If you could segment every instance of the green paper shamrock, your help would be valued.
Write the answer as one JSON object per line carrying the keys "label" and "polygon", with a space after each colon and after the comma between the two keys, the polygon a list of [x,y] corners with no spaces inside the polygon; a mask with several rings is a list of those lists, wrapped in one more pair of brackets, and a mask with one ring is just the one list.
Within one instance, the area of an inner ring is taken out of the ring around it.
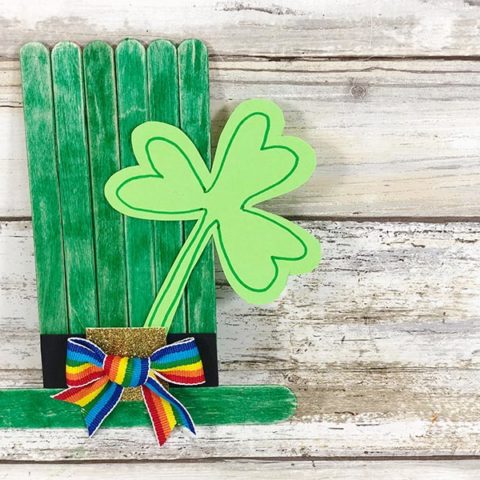
{"label": "green paper shamrock", "polygon": [[147,122],[140,125],[132,132],[132,143],[138,166],[128,167],[114,174],[106,184],[105,195],[112,207],[125,215],[150,220],[198,220],[178,255],[154,303],[145,325],[169,327],[187,280],[209,239],[213,236],[220,261],[228,281],[238,295],[251,303],[267,303],[277,298],[285,286],[288,275],[311,271],[320,261],[320,245],[316,239],[294,223],[256,207],[260,203],[294,190],[308,180],[316,166],[315,153],[307,143],[295,137],[283,136],[284,120],[282,110],[272,102],[256,99],[243,102],[232,113],[220,137],[211,172],[207,167],[192,142],[180,129],[164,123]]}

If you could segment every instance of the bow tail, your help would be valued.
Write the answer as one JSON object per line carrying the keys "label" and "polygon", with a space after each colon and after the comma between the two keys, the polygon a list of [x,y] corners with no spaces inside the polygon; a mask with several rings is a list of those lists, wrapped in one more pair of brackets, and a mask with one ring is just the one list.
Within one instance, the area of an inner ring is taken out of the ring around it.
{"label": "bow tail", "polygon": [[194,423],[185,407],[172,395],[165,388],[161,383],[151,376],[149,376],[146,383],[142,387],[142,391],[147,409],[150,416],[157,440],[160,445],[164,444],[173,429],[177,423],[177,420],[194,434],[196,433]]}
{"label": "bow tail", "polygon": [[177,422],[172,408],[169,403],[152,392],[149,388],[142,386],[142,391],[144,399],[153,427],[158,443],[162,446],[166,441]]}
{"label": "bow tail", "polygon": [[78,387],[71,387],[51,397],[52,398],[79,405],[82,409],[89,436],[93,436],[103,422],[120,401],[123,390],[123,387],[112,382],[106,376],[87,385]]}

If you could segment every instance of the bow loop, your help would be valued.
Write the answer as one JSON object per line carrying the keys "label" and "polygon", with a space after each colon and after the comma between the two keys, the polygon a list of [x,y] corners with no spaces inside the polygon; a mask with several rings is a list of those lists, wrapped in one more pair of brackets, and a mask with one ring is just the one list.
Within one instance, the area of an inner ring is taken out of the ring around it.
{"label": "bow loop", "polygon": [[104,362],[106,355],[97,345],[85,339],[75,337],[68,340],[67,347],[66,380],[68,387],[81,387],[87,385],[104,376]]}
{"label": "bow loop", "polygon": [[202,362],[194,339],[190,338],[168,345],[157,350],[148,358],[108,355],[91,341],[80,338],[69,338],[67,345],[66,375],[68,388],[52,397],[53,398],[82,406],[89,435],[93,435],[105,419],[113,410],[120,400],[125,387],[141,387],[145,403],[153,425],[158,442],[163,445],[177,422],[187,427],[194,434],[195,427],[187,410],[158,380],[164,380],[170,383],[186,385],[197,385],[205,382]]}
{"label": "bow loop", "polygon": [[187,338],[174,343],[160,348],[153,353],[150,358],[151,364],[151,368],[159,378],[173,384],[186,385],[196,385],[204,383],[205,379],[203,367],[198,348],[194,338]]}

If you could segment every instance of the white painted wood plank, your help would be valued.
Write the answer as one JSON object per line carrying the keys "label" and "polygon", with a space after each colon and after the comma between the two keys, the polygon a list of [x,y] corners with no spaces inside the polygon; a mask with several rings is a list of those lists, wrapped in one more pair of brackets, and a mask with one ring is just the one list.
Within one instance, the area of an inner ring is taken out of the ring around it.
{"label": "white painted wood plank", "polygon": [[[225,284],[221,272],[217,270],[220,347],[224,364],[238,371],[241,357],[245,358],[247,368],[256,357],[260,368],[265,368],[265,361],[274,361],[270,368],[274,371],[292,366],[291,362],[308,368],[317,362],[342,365],[357,361],[366,364],[388,358],[389,363],[412,367],[433,366],[467,367],[480,365],[480,356],[473,365],[474,347],[480,336],[480,325],[476,322],[480,316],[480,223],[427,224],[331,222],[300,222],[317,236],[323,244],[324,258],[317,270],[310,274],[292,277],[286,291],[278,301],[265,306],[247,305]],[[38,354],[20,354],[22,342],[26,351],[37,352],[37,325],[34,261],[30,222],[2,222],[0,232],[0,330],[16,335],[2,351],[6,358],[0,363],[6,368],[39,368]],[[405,350],[400,342],[416,345],[415,357]],[[309,343],[321,342],[322,352],[309,347]],[[285,356],[286,346],[293,357]]]}
{"label": "white painted wood plank", "polygon": [[377,461],[373,462],[357,461],[304,461],[296,460],[274,461],[228,461],[223,461],[184,463],[120,463],[110,464],[106,463],[86,464],[16,464],[0,465],[0,479],[9,480],[24,480],[25,478],[75,480],[87,480],[100,477],[105,480],[130,480],[137,477],[146,480],[165,478],[174,478],[180,480],[225,480],[244,480],[249,477],[258,480],[289,480],[293,479],[326,480],[406,480],[418,479],[427,480],[478,480],[480,460],[420,461]]}
{"label": "white painted wood plank", "polygon": [[176,41],[197,36],[205,40],[216,55],[330,56],[350,55],[463,55],[479,53],[478,30],[480,23],[480,9],[477,1],[473,0],[405,0],[401,2],[358,0],[347,2],[333,2],[326,0],[275,0],[236,1],[224,0],[203,0],[199,2],[184,0],[142,0],[134,2],[127,0],[85,0],[81,2],[66,2],[59,0],[44,0],[40,8],[33,8],[29,0],[2,0],[0,6],[1,21],[0,56],[17,56],[19,45],[27,41],[39,40],[51,43],[67,39],[83,42],[100,38],[117,42],[125,36],[134,36],[147,41],[162,35]]}
{"label": "white painted wood plank", "polygon": [[[313,145],[318,155],[318,168],[310,183],[291,194],[274,200],[271,207],[274,211],[295,216],[425,217],[480,216],[480,63],[472,61],[350,61],[346,62],[324,61],[271,62],[267,60],[249,61],[216,61],[211,64],[213,136],[215,142],[229,114],[240,101],[252,97],[273,98],[285,111],[289,133],[303,137]],[[0,164],[2,171],[0,178],[0,217],[29,216],[30,210],[19,74],[17,62],[3,61],[0,66]]]}
{"label": "white painted wood plank", "polygon": [[197,438],[192,439],[187,432],[176,429],[163,447],[158,448],[151,428],[100,429],[93,439],[88,438],[83,429],[65,429],[3,430],[0,439],[0,459],[12,461],[74,461],[78,462],[120,460],[183,460],[187,458],[192,460],[221,458],[332,457],[340,456],[367,457],[394,455],[401,457],[437,454],[442,456],[480,454],[480,422],[423,421],[403,418],[397,421],[390,421],[372,417],[371,423],[303,422],[286,422],[276,425],[197,427]]}
{"label": "white painted wood plank", "polygon": [[[314,273],[294,278],[280,301],[267,306],[249,306],[235,296],[218,274],[218,334],[221,383],[228,384],[278,383],[290,386],[298,396],[299,407],[293,421],[273,426],[255,426],[201,427],[198,438],[192,441],[180,430],[161,452],[153,443],[150,429],[103,430],[92,440],[87,440],[83,430],[39,431],[3,431],[0,437],[0,458],[21,460],[184,458],[186,448],[192,458],[215,457],[241,457],[367,455],[467,455],[480,453],[480,355],[480,296],[480,223],[427,224],[331,222],[303,222],[324,242],[325,260]],[[3,223],[0,232],[0,335],[10,341],[3,343],[0,359],[6,370],[0,371],[0,386],[40,386],[39,360],[31,231],[28,222]]]}

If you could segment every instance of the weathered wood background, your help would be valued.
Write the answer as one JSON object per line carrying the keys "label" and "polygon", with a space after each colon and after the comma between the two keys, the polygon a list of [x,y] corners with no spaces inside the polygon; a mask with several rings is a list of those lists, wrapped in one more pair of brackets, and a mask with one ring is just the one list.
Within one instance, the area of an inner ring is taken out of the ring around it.
{"label": "weathered wood background", "polygon": [[161,36],[176,41],[191,37],[202,38],[210,48],[213,135],[215,139],[230,111],[242,99],[259,96],[275,99],[286,112],[288,131],[312,142],[320,160],[314,179],[299,191],[271,203],[272,209],[299,221],[323,242],[325,259],[316,272],[293,279],[280,301],[261,307],[249,306],[235,296],[218,272],[218,326],[221,383],[227,384],[280,383],[290,386],[298,396],[299,408],[291,422],[269,426],[201,427],[195,441],[178,431],[163,449],[156,448],[151,429],[101,430],[91,442],[82,430],[0,430],[0,478],[90,478],[101,473],[106,478],[155,478],[169,474],[184,478],[266,478],[477,479],[480,471],[480,397],[480,4],[477,0],[325,1],[198,0],[130,1],[85,0],[81,2],[0,0],[0,337],[0,387],[41,386],[33,250],[18,55],[21,44],[35,39],[50,45],[67,38],[83,45],[96,38],[116,43],[127,35],[148,41]]}

